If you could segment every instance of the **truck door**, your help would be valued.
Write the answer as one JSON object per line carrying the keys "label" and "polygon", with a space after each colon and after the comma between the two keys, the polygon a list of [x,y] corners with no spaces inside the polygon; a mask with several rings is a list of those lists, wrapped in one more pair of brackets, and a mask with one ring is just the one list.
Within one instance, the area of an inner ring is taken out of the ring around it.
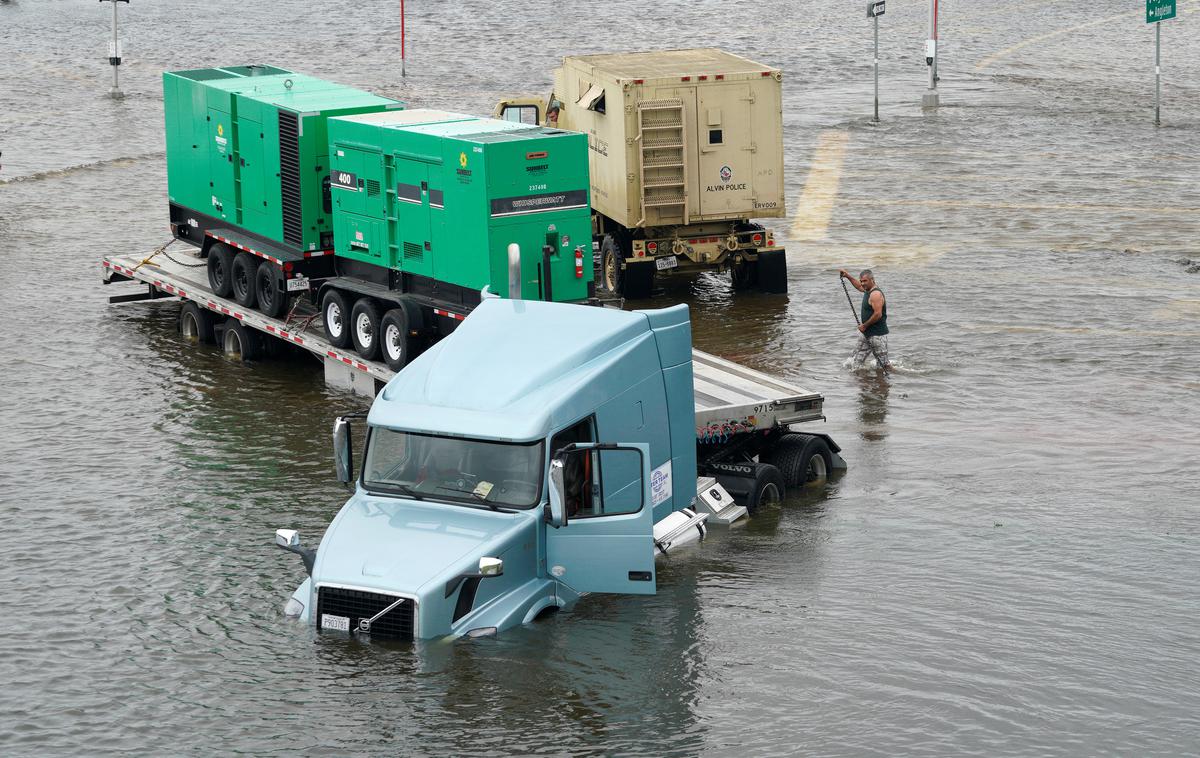
{"label": "truck door", "polygon": [[209,166],[212,185],[211,191],[212,215],[225,219],[236,219],[237,198],[235,192],[232,122],[229,114],[216,108],[208,108],[209,139],[211,140],[209,154]]}
{"label": "truck door", "polygon": [[428,276],[432,275],[433,259],[430,212],[429,164],[396,156],[395,163],[396,186],[395,191],[396,205],[398,258],[394,267],[407,272]]}
{"label": "truck door", "polygon": [[750,215],[753,201],[753,132],[751,100],[752,93],[749,84],[726,84],[698,88],[696,116],[697,124],[697,167],[701,213],[707,215],[731,214]]}
{"label": "truck door", "polygon": [[643,442],[616,446],[588,444],[575,445],[558,455],[562,462],[564,519],[559,528],[547,527],[547,570],[550,575],[578,592],[641,594],[654,594],[656,590],[653,533],[653,512],[649,489],[650,479],[649,446]]}

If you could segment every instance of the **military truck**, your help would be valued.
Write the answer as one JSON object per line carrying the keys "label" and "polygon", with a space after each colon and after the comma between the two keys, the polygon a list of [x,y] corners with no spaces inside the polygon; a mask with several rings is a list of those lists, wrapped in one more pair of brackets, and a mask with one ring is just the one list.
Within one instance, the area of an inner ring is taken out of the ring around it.
{"label": "military truck", "polygon": [[601,287],[632,298],[649,297],[656,277],[686,275],[706,270],[729,270],[734,288],[786,293],[785,251],[775,244],[771,231],[751,219],[785,217],[782,139],[781,70],[717,49],[692,49],[566,57],[554,74],[554,88],[548,98],[524,97],[500,100],[492,115],[510,121],[581,131],[588,135],[594,239],[600,246]]}

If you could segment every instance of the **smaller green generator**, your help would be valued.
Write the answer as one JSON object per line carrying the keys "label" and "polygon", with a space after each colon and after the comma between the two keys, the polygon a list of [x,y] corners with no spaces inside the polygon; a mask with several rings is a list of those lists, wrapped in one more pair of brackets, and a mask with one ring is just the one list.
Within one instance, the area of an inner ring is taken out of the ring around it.
{"label": "smaller green generator", "polygon": [[332,249],[331,212],[328,185],[329,168],[326,124],[328,117],[404,108],[401,102],[272,66],[253,65],[167,72],[163,73],[169,201],[172,227],[177,237],[206,247],[206,231],[220,228],[295,253]]}
{"label": "smaller green generator", "polygon": [[[593,275],[587,139],[580,133],[418,108],[331,118],[328,122],[336,263],[339,275],[376,281],[394,291],[419,294],[436,292],[470,305],[483,287],[500,296],[566,302],[587,300]],[[522,292],[508,293],[507,247],[515,242],[521,249]]]}

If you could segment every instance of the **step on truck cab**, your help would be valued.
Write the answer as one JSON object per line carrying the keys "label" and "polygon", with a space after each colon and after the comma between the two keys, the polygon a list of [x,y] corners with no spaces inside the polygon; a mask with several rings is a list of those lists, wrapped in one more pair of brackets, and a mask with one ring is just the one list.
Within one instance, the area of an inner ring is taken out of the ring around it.
{"label": "step on truck cab", "polygon": [[686,306],[639,312],[497,298],[484,300],[452,335],[431,347],[389,383],[369,410],[362,466],[352,478],[350,420],[340,418],[334,436],[340,478],[354,482],[354,494],[333,519],[316,551],[303,547],[294,531],[280,530],[276,543],[303,556],[310,575],[289,600],[285,612],[324,629],[406,638],[489,634],[525,622],[590,592],[645,594],[655,593],[655,523],[667,520],[671,539],[682,542],[701,534],[704,518],[688,510],[697,492],[690,325]]}
{"label": "step on truck cab", "polygon": [[690,275],[706,270],[729,270],[734,288],[786,293],[785,251],[774,243],[773,233],[753,219],[785,218],[782,134],[782,71],[715,48],[568,56],[554,73],[554,89],[548,98],[525,97],[500,100],[493,112],[499,118],[584,132],[588,135],[594,234],[601,249],[601,284],[606,290],[633,298],[649,297],[656,277]]}
{"label": "step on truck cab", "polygon": [[335,464],[340,479],[355,488],[315,549],[304,546],[294,530],[278,530],[276,545],[301,555],[309,575],[286,604],[285,613],[323,629],[404,639],[488,634],[535,619],[544,612],[569,605],[584,593],[654,594],[656,585],[655,555],[702,538],[707,522],[728,524],[759,504],[845,465],[828,436],[791,432],[793,424],[823,420],[822,397],[692,349],[687,306],[634,312],[547,302],[486,298],[451,336],[437,343],[397,374],[376,398],[367,415],[362,466],[355,473],[350,416],[335,421]]}

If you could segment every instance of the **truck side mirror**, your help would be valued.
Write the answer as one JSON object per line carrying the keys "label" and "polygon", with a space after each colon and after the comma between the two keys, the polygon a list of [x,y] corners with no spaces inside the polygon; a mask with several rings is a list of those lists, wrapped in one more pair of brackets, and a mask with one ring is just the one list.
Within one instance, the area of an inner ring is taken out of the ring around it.
{"label": "truck side mirror", "polygon": [[348,485],[354,478],[351,427],[349,419],[345,415],[335,419],[333,426],[333,440],[335,468],[338,480]]}
{"label": "truck side mirror", "polygon": [[555,528],[559,528],[567,525],[567,519],[565,507],[564,462],[563,457],[556,457],[550,462],[549,481],[549,502],[545,516],[546,523]]}

